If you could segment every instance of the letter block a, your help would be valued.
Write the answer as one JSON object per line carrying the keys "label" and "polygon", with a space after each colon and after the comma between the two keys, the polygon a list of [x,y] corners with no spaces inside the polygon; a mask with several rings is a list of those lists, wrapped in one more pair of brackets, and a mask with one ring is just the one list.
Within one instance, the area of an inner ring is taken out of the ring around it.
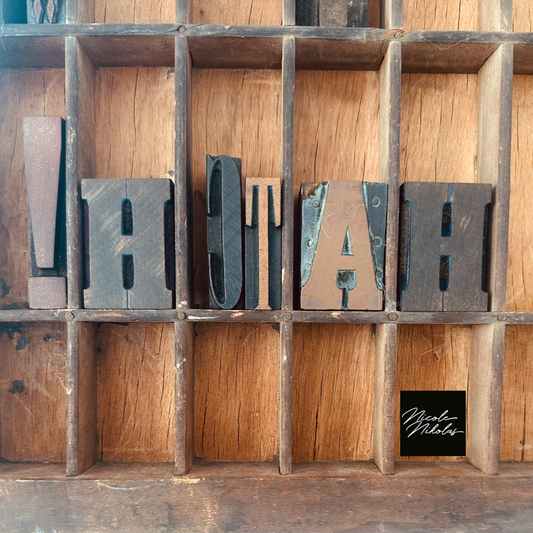
{"label": "letter block a", "polygon": [[168,309],[173,307],[174,267],[174,243],[172,181],[164,179],[82,179],[81,192],[85,205],[85,275],[84,306],[90,309]]}
{"label": "letter block a", "polygon": [[381,310],[383,306],[383,282],[388,188],[387,184],[350,181],[332,181],[319,183],[303,183],[301,190],[302,218],[300,301],[302,310],[313,309],[346,310]]}
{"label": "letter block a", "polygon": [[432,183],[411,182],[401,185],[401,235],[399,281],[401,311],[488,311],[487,277],[490,210],[492,187],[487,184]]}

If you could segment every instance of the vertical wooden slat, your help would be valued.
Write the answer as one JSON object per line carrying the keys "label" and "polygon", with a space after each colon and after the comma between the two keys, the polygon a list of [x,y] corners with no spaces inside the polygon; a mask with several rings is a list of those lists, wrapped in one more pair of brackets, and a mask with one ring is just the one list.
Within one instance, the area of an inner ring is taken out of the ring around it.
{"label": "vertical wooden slat", "polygon": [[[190,122],[191,96],[191,61],[186,37],[179,35],[176,39],[175,72],[176,88],[176,103],[175,126],[176,139],[175,160],[176,258],[176,306],[178,310],[189,308],[192,301],[191,263],[192,249],[191,245],[192,229],[190,223],[192,216],[190,196],[191,192],[191,146],[192,142]],[[194,437],[194,380],[193,367],[194,352],[193,347],[194,325],[185,322],[183,312],[179,312],[180,320],[175,323],[176,405],[175,475],[185,475],[192,465]]]}
{"label": "vertical wooden slat", "polygon": [[[396,312],[397,277],[396,268],[398,260],[398,218],[400,155],[400,114],[401,92],[401,42],[391,42],[387,51],[380,69],[380,139],[380,181],[388,184],[388,200],[385,275],[385,311]],[[374,460],[379,469],[385,474],[394,474],[394,463],[396,359],[397,326],[393,324],[378,324],[376,328],[376,347],[374,379],[374,405],[373,436]]]}
{"label": "vertical wooden slat", "polygon": [[95,20],[95,0],[66,0],[66,19],[67,23],[93,23]]}
{"label": "vertical wooden slat", "polygon": [[[78,186],[80,179],[94,177],[95,147],[95,113],[94,108],[95,86],[95,71],[94,66],[75,37],[66,37],[66,191],[68,307],[73,310],[82,306],[81,207],[78,196]],[[96,423],[96,349],[94,340],[96,334],[93,325],[69,322],[67,326],[67,396],[67,475],[76,475],[81,473],[93,464],[96,459],[97,428]]]}
{"label": "vertical wooden slat", "polygon": [[387,29],[401,29],[403,26],[403,0],[381,0],[380,5],[380,27]]}
{"label": "vertical wooden slat", "polygon": [[479,31],[512,31],[513,21],[513,11],[512,0],[478,0],[478,27]]}
{"label": "vertical wooden slat", "polygon": [[192,20],[191,15],[192,17],[192,0],[176,0],[176,22],[182,24],[188,23]]}
{"label": "vertical wooden slat", "polygon": [[[294,195],[293,172],[294,146],[294,108],[295,86],[295,37],[285,37],[283,44],[282,79],[282,169],[283,191],[282,238],[282,310],[288,312],[293,310],[294,292]],[[293,402],[292,385],[293,363],[293,323],[282,322],[280,329],[280,447],[279,457],[281,474],[289,474],[292,470],[292,418]]]}
{"label": "vertical wooden slat", "polygon": [[296,0],[283,0],[283,25],[288,26],[294,26],[296,23]]}
{"label": "vertical wooden slat", "polygon": [[[489,288],[491,301],[490,308],[492,312],[505,311],[508,251],[508,225],[509,209],[513,62],[513,45],[504,44],[497,49],[480,70],[478,76],[478,144],[477,153],[478,169],[477,178],[479,182],[493,184],[493,207],[491,245],[490,280]],[[468,401],[469,461],[486,474],[497,474],[499,462],[505,329],[503,323],[487,326],[473,326]]]}

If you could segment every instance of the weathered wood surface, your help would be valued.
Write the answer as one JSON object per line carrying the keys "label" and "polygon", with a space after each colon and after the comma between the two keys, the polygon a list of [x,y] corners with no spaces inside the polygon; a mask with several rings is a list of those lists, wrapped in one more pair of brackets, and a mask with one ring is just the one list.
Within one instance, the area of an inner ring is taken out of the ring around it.
{"label": "weathered wood surface", "polygon": [[401,190],[401,204],[400,285],[400,308],[404,311],[487,311],[489,298],[487,273],[489,229],[489,219],[492,191],[491,184],[419,183],[403,183]]}
{"label": "weathered wood surface", "polygon": [[175,22],[175,16],[176,12],[174,0],[136,0],[132,1],[124,0],[93,0],[95,5],[94,11],[91,15],[95,23],[104,23],[108,24],[117,23],[132,23],[136,24],[147,23],[171,23]]}
{"label": "weathered wood surface", "polygon": [[252,25],[278,25],[282,24],[283,14],[283,1],[259,0],[199,0],[193,3],[192,10],[192,22],[196,24]]}
{"label": "weathered wood surface", "polygon": [[38,71],[34,70],[5,70],[0,73],[0,91],[5,101],[0,110],[0,135],[3,140],[0,147],[0,203],[2,215],[0,223],[0,242],[5,246],[0,261],[0,308],[28,308],[27,280],[30,274],[30,239],[28,198],[24,174],[23,139],[23,117],[30,115],[47,115],[64,116],[65,112],[65,80],[63,71],[57,70]]}
{"label": "weathered wood surface", "polygon": [[476,174],[476,157],[477,77],[470,75],[448,74],[431,75],[403,74],[402,79],[401,146],[400,177],[401,181],[427,181],[474,183]]}
{"label": "weathered wood surface", "polygon": [[16,324],[2,324],[0,330],[0,351],[2,355],[0,377],[0,411],[2,416],[0,427],[0,457],[6,461],[66,462],[66,420],[67,376],[66,327],[62,324]]}
{"label": "weathered wood surface", "polygon": [[212,157],[208,155],[206,163],[206,194],[209,291],[210,306],[214,309],[225,309],[242,308],[242,296],[244,284],[243,263],[243,245],[241,163],[240,159],[234,158],[224,155]]}
{"label": "weathered wood surface", "polygon": [[282,222],[281,201],[281,180],[277,178],[246,178],[245,187],[245,308],[269,310],[281,308],[281,226]]}
{"label": "weathered wood surface", "polygon": [[460,0],[403,0],[403,7],[404,12],[403,21],[403,28],[407,31],[418,29],[419,30],[437,30],[474,31],[478,29],[478,2],[474,1],[464,2]]}
{"label": "weathered wood surface", "polygon": [[100,326],[98,334],[98,411],[99,457],[105,461],[139,462],[146,461],[174,461],[174,377],[176,372],[174,362],[174,329],[172,324],[160,324],[148,323],[123,326],[108,324]]}
{"label": "weathered wood surface", "polygon": [[[396,438],[395,453],[397,461],[411,461],[412,457],[400,457],[400,414],[399,410],[400,390],[468,390],[468,375],[471,347],[471,326],[415,325],[409,326],[405,325],[398,328],[398,353],[396,395]],[[463,458],[445,457],[420,457],[413,460],[434,461],[445,461],[464,460]],[[468,450],[468,425],[467,427],[467,454]]]}
{"label": "weathered wood surface", "polygon": [[[0,532],[13,533],[37,530],[76,533],[87,531],[105,531],[154,533],[167,530],[179,532],[200,531],[275,532],[295,531],[342,532],[394,531],[399,532],[499,531],[530,532],[533,518],[531,479],[531,468],[524,473],[515,465],[509,465],[499,477],[484,476],[468,465],[451,465],[447,468],[413,464],[394,476],[383,476],[374,469],[342,466],[343,478],[327,479],[312,472],[288,478],[263,473],[260,478],[236,476],[194,477],[170,479],[152,474],[147,480],[125,474],[118,478],[92,477],[66,481],[51,478],[35,484],[13,479],[0,481],[2,496],[2,520]],[[117,509],[121,509],[121,519],[115,522]],[[353,468],[357,477],[349,475]],[[237,472],[245,467],[233,467]]]}
{"label": "weathered wood surface", "polygon": [[374,362],[375,340],[372,326],[340,325],[299,325],[294,325],[293,420],[293,461],[368,460],[372,458],[372,420],[374,381]]}
{"label": "weathered wood surface", "polygon": [[273,326],[266,324],[201,324],[196,326],[195,353],[195,454],[207,460],[230,461],[271,461],[278,453],[279,443],[278,420],[279,398],[279,332]]}

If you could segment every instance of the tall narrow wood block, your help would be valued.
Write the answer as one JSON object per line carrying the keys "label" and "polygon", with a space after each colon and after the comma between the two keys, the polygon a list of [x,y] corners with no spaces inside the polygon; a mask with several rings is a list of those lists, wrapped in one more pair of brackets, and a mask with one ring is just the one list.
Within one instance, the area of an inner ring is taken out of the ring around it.
{"label": "tall narrow wood block", "polygon": [[63,118],[51,116],[24,116],[24,155],[26,182],[29,201],[31,225],[31,270],[32,276],[28,281],[28,297],[30,309],[50,309],[66,307],[66,279],[58,276],[59,264],[61,260],[59,247],[56,242],[65,229],[62,215],[58,224],[58,198],[61,168]]}
{"label": "tall narrow wood block", "polygon": [[241,188],[241,179],[240,160],[224,155],[213,158],[207,155],[207,230],[210,307],[223,309],[242,308],[242,302],[241,298],[243,285],[242,250]]}
{"label": "tall narrow wood block", "polygon": [[301,259],[301,309],[381,310],[383,306],[382,298],[387,202],[387,184],[365,183],[350,181],[332,181],[320,183],[304,183],[301,190],[302,216]]}

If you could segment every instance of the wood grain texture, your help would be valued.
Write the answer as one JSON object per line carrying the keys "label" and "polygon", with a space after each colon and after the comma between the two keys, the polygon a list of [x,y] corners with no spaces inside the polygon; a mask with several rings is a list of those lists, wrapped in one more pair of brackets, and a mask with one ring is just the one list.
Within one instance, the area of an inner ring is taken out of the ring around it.
{"label": "wood grain texture", "polygon": [[66,421],[67,373],[66,340],[66,327],[61,324],[41,323],[43,324],[2,324],[0,342],[0,411],[2,415],[0,427],[0,456],[4,461],[66,462]]}
{"label": "wood grain texture", "polygon": [[[452,457],[400,457],[400,391],[405,390],[435,391],[454,390],[468,390],[468,375],[471,347],[471,326],[458,326],[404,325],[399,327],[398,334],[398,348],[396,402],[396,439],[395,452],[396,460],[451,461],[465,459]],[[468,449],[468,430],[467,432],[467,451]]]}
{"label": "wood grain texture", "polygon": [[533,3],[529,0],[513,0],[512,6],[513,10],[513,31],[518,32],[531,32],[533,27]]}
{"label": "wood grain texture", "polygon": [[96,178],[141,178],[172,177],[174,172],[174,70],[163,67],[131,67],[129,68],[107,68],[99,69],[96,82]]}
{"label": "wood grain texture", "polygon": [[458,182],[467,183],[475,181],[476,171],[476,131],[477,79],[475,75],[439,74],[428,75],[404,74],[402,78],[401,147],[400,172],[400,181],[419,181]]}
{"label": "wood grain texture", "polygon": [[533,346],[531,342],[532,327],[526,326],[508,326],[506,330],[503,393],[503,405],[501,434],[500,461],[533,461]]}
{"label": "wood grain texture", "polygon": [[464,0],[403,0],[403,27],[405,31],[416,30],[453,30],[474,31],[478,29],[478,2],[474,0],[462,1]]}
{"label": "wood grain texture", "polygon": [[196,326],[195,353],[195,454],[207,460],[228,461],[271,461],[278,453],[279,442],[278,423],[279,397],[279,333],[269,324],[201,324]]}
{"label": "wood grain texture", "polygon": [[176,13],[175,0],[94,0],[95,3],[94,22],[99,23],[170,23],[175,22]]}
{"label": "wood grain texture", "polygon": [[162,462],[174,460],[174,329],[172,324],[147,323],[122,326],[107,324],[100,326],[98,340],[98,404],[99,454],[104,461],[144,462],[149,461]]}
{"label": "wood grain texture", "polygon": [[295,198],[299,193],[301,183],[336,180],[379,181],[379,144],[378,139],[379,117],[379,74],[375,72],[297,71],[296,76],[295,99],[295,139],[294,180]]}
{"label": "wood grain texture", "polygon": [[206,173],[205,158],[208,154],[214,156],[223,154],[242,159],[242,185],[246,177],[281,177],[281,72],[273,70],[212,70],[194,69],[192,79],[192,126],[193,134],[192,163],[193,183],[194,283],[195,305],[201,308],[209,308],[208,289],[206,226]]}
{"label": "wood grain texture", "polygon": [[[531,244],[533,240],[533,219],[530,215],[530,199],[533,192],[533,185],[530,178],[533,164],[533,79],[529,76],[514,76],[513,96],[511,175],[511,182],[508,261],[507,282],[507,299],[506,310],[511,311],[533,311],[533,270],[529,266],[533,256]],[[521,334],[517,334],[512,338],[517,339]],[[518,330],[523,333],[528,330]]]}
{"label": "wood grain texture", "polygon": [[29,210],[24,171],[23,142],[23,117],[29,115],[53,115],[65,117],[65,79],[63,70],[4,70],[0,72],[0,91],[3,103],[0,110],[0,176],[0,239],[4,251],[0,259],[0,308],[28,308],[27,282],[30,272]]}
{"label": "wood grain texture", "polygon": [[203,24],[246,25],[281,25],[283,22],[283,0],[197,0],[193,2],[192,13],[192,22]]}
{"label": "wood grain texture", "polygon": [[298,324],[294,326],[293,417],[293,461],[370,460],[373,454],[372,433],[375,340],[372,326],[340,325],[323,324],[317,325]]}

